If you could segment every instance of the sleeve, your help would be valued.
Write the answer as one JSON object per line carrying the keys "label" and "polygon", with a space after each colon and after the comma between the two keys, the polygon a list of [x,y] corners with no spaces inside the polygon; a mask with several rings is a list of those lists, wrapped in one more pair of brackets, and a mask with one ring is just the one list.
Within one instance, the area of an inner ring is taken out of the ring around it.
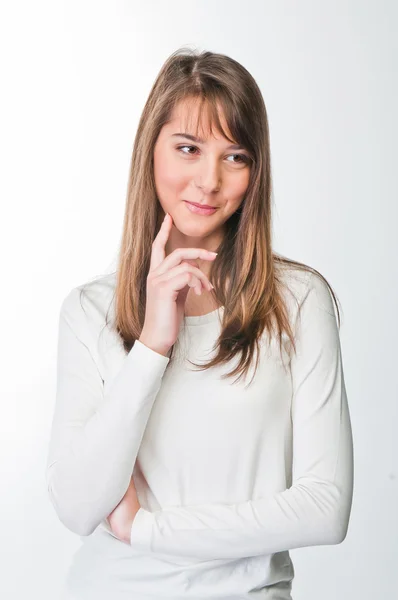
{"label": "sleeve", "polygon": [[118,504],[128,488],[134,465],[148,419],[169,358],[154,351],[137,340],[105,393],[100,372],[93,358],[92,332],[87,325],[86,312],[80,307],[79,288],[74,288],[63,301],[59,316],[57,359],[57,379],[55,409],[53,415],[46,469],[46,481],[50,500],[61,522],[71,531],[83,536],[90,535]]}
{"label": "sleeve", "polygon": [[346,537],[351,509],[353,486],[353,447],[351,426],[344,379],[339,334],[331,295],[326,285],[320,277],[311,273],[301,304],[301,326],[296,336],[297,354],[293,354],[290,364],[293,387],[291,409],[293,441],[292,485],[288,489],[259,499],[231,504],[204,504],[179,507],[169,507],[153,512],[140,508],[130,529],[130,543],[133,550],[191,557],[202,560],[237,558],[275,553],[301,547],[341,543]]}

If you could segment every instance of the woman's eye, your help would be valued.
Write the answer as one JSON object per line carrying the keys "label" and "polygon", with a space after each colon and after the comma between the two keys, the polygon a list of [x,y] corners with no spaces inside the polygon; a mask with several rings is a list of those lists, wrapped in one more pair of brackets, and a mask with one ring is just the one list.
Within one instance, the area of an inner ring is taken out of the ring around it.
{"label": "woman's eye", "polygon": [[[238,161],[243,163],[245,162],[249,162],[249,160],[247,156],[243,154],[234,154],[229,156],[239,157],[240,160]],[[236,161],[231,161],[234,162]]]}
{"label": "woman's eye", "polygon": [[[248,163],[250,159],[245,155],[243,154],[233,154],[228,156],[237,157],[240,159],[236,164],[243,163]],[[197,151],[197,147],[190,145],[186,145],[184,146],[180,146],[176,148],[184,154],[194,154],[190,152],[183,152],[184,147],[185,148],[192,148]],[[237,161],[233,161],[231,162],[235,162]]]}
{"label": "woman's eye", "polygon": [[[184,148],[193,148],[197,149],[196,148],[195,146],[186,145],[184,146],[180,146],[176,149],[181,150]],[[183,154],[188,154],[184,152],[183,152]]]}

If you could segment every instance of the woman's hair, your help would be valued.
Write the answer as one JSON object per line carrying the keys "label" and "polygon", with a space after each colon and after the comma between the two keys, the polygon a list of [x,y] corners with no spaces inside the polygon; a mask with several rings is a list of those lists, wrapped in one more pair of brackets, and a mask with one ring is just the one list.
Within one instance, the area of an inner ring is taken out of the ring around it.
{"label": "woman's hair", "polygon": [[218,112],[220,106],[234,140],[249,152],[251,166],[249,184],[241,206],[225,223],[225,235],[218,249],[218,255],[211,265],[210,279],[214,286],[214,296],[224,309],[222,328],[215,347],[217,351],[211,361],[201,365],[191,363],[202,370],[230,361],[239,352],[240,359],[235,368],[222,378],[246,375],[257,349],[256,369],[258,362],[259,338],[265,329],[271,338],[276,332],[281,352],[283,333],[289,338],[291,346],[296,353],[294,335],[283,293],[283,267],[294,268],[315,273],[325,281],[335,301],[340,328],[340,315],[335,294],[326,279],[312,267],[276,254],[272,249],[271,206],[271,172],[269,130],[266,108],[259,88],[251,74],[238,62],[223,54],[206,51],[200,52],[183,47],[171,54],[162,67],[152,87],[140,119],[133,147],[121,242],[119,250],[115,294],[115,327],[123,341],[124,349],[128,352],[140,336],[145,319],[146,287],[153,241],[159,230],[163,213],[155,188],[153,160],[154,147],[161,129],[171,118],[172,112],[177,103],[193,101],[199,104],[200,114],[196,131],[200,128],[203,111],[207,111],[211,128],[214,123],[226,138],[230,139],[222,128]]}

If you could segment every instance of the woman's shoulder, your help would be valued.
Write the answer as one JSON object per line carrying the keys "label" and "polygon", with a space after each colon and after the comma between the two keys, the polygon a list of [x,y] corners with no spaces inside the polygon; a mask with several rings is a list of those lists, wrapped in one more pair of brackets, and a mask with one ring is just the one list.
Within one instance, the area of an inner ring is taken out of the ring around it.
{"label": "woman's shoulder", "polygon": [[278,263],[275,270],[276,279],[279,285],[279,291],[283,296],[285,301],[290,305],[300,305],[302,302],[311,284],[311,278],[312,274],[311,267],[303,266],[303,267],[287,263]]}
{"label": "woman's shoulder", "polygon": [[334,317],[336,316],[335,305],[330,284],[322,273],[316,269],[308,265],[299,266],[293,265],[283,265],[278,268],[278,279],[282,284],[288,306],[291,307],[292,313],[296,316],[300,313],[304,304],[307,308],[307,313],[312,316],[315,309],[325,311]]}
{"label": "woman's shoulder", "polygon": [[281,285],[283,296],[288,306],[292,308],[292,312],[295,313],[301,308],[304,303],[311,303],[334,315],[333,300],[330,285],[322,274],[314,268],[308,265],[298,266],[294,264],[282,264],[277,266],[277,277],[278,281]]}
{"label": "woman's shoulder", "polygon": [[107,323],[112,323],[114,316],[114,301],[116,282],[116,272],[112,272],[95,277],[71,288],[63,299],[61,305],[60,312],[60,316],[68,321],[74,330],[81,330],[82,328],[103,326]]}

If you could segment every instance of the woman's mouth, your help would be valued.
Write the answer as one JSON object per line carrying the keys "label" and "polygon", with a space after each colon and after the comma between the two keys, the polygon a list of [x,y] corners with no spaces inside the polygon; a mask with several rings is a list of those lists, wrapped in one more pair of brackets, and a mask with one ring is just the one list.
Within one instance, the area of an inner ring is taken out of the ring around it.
{"label": "woman's mouth", "polygon": [[206,207],[194,204],[190,202],[184,200],[184,202],[188,209],[193,213],[200,215],[204,215],[204,216],[213,214],[217,209],[217,207],[206,208]]}

